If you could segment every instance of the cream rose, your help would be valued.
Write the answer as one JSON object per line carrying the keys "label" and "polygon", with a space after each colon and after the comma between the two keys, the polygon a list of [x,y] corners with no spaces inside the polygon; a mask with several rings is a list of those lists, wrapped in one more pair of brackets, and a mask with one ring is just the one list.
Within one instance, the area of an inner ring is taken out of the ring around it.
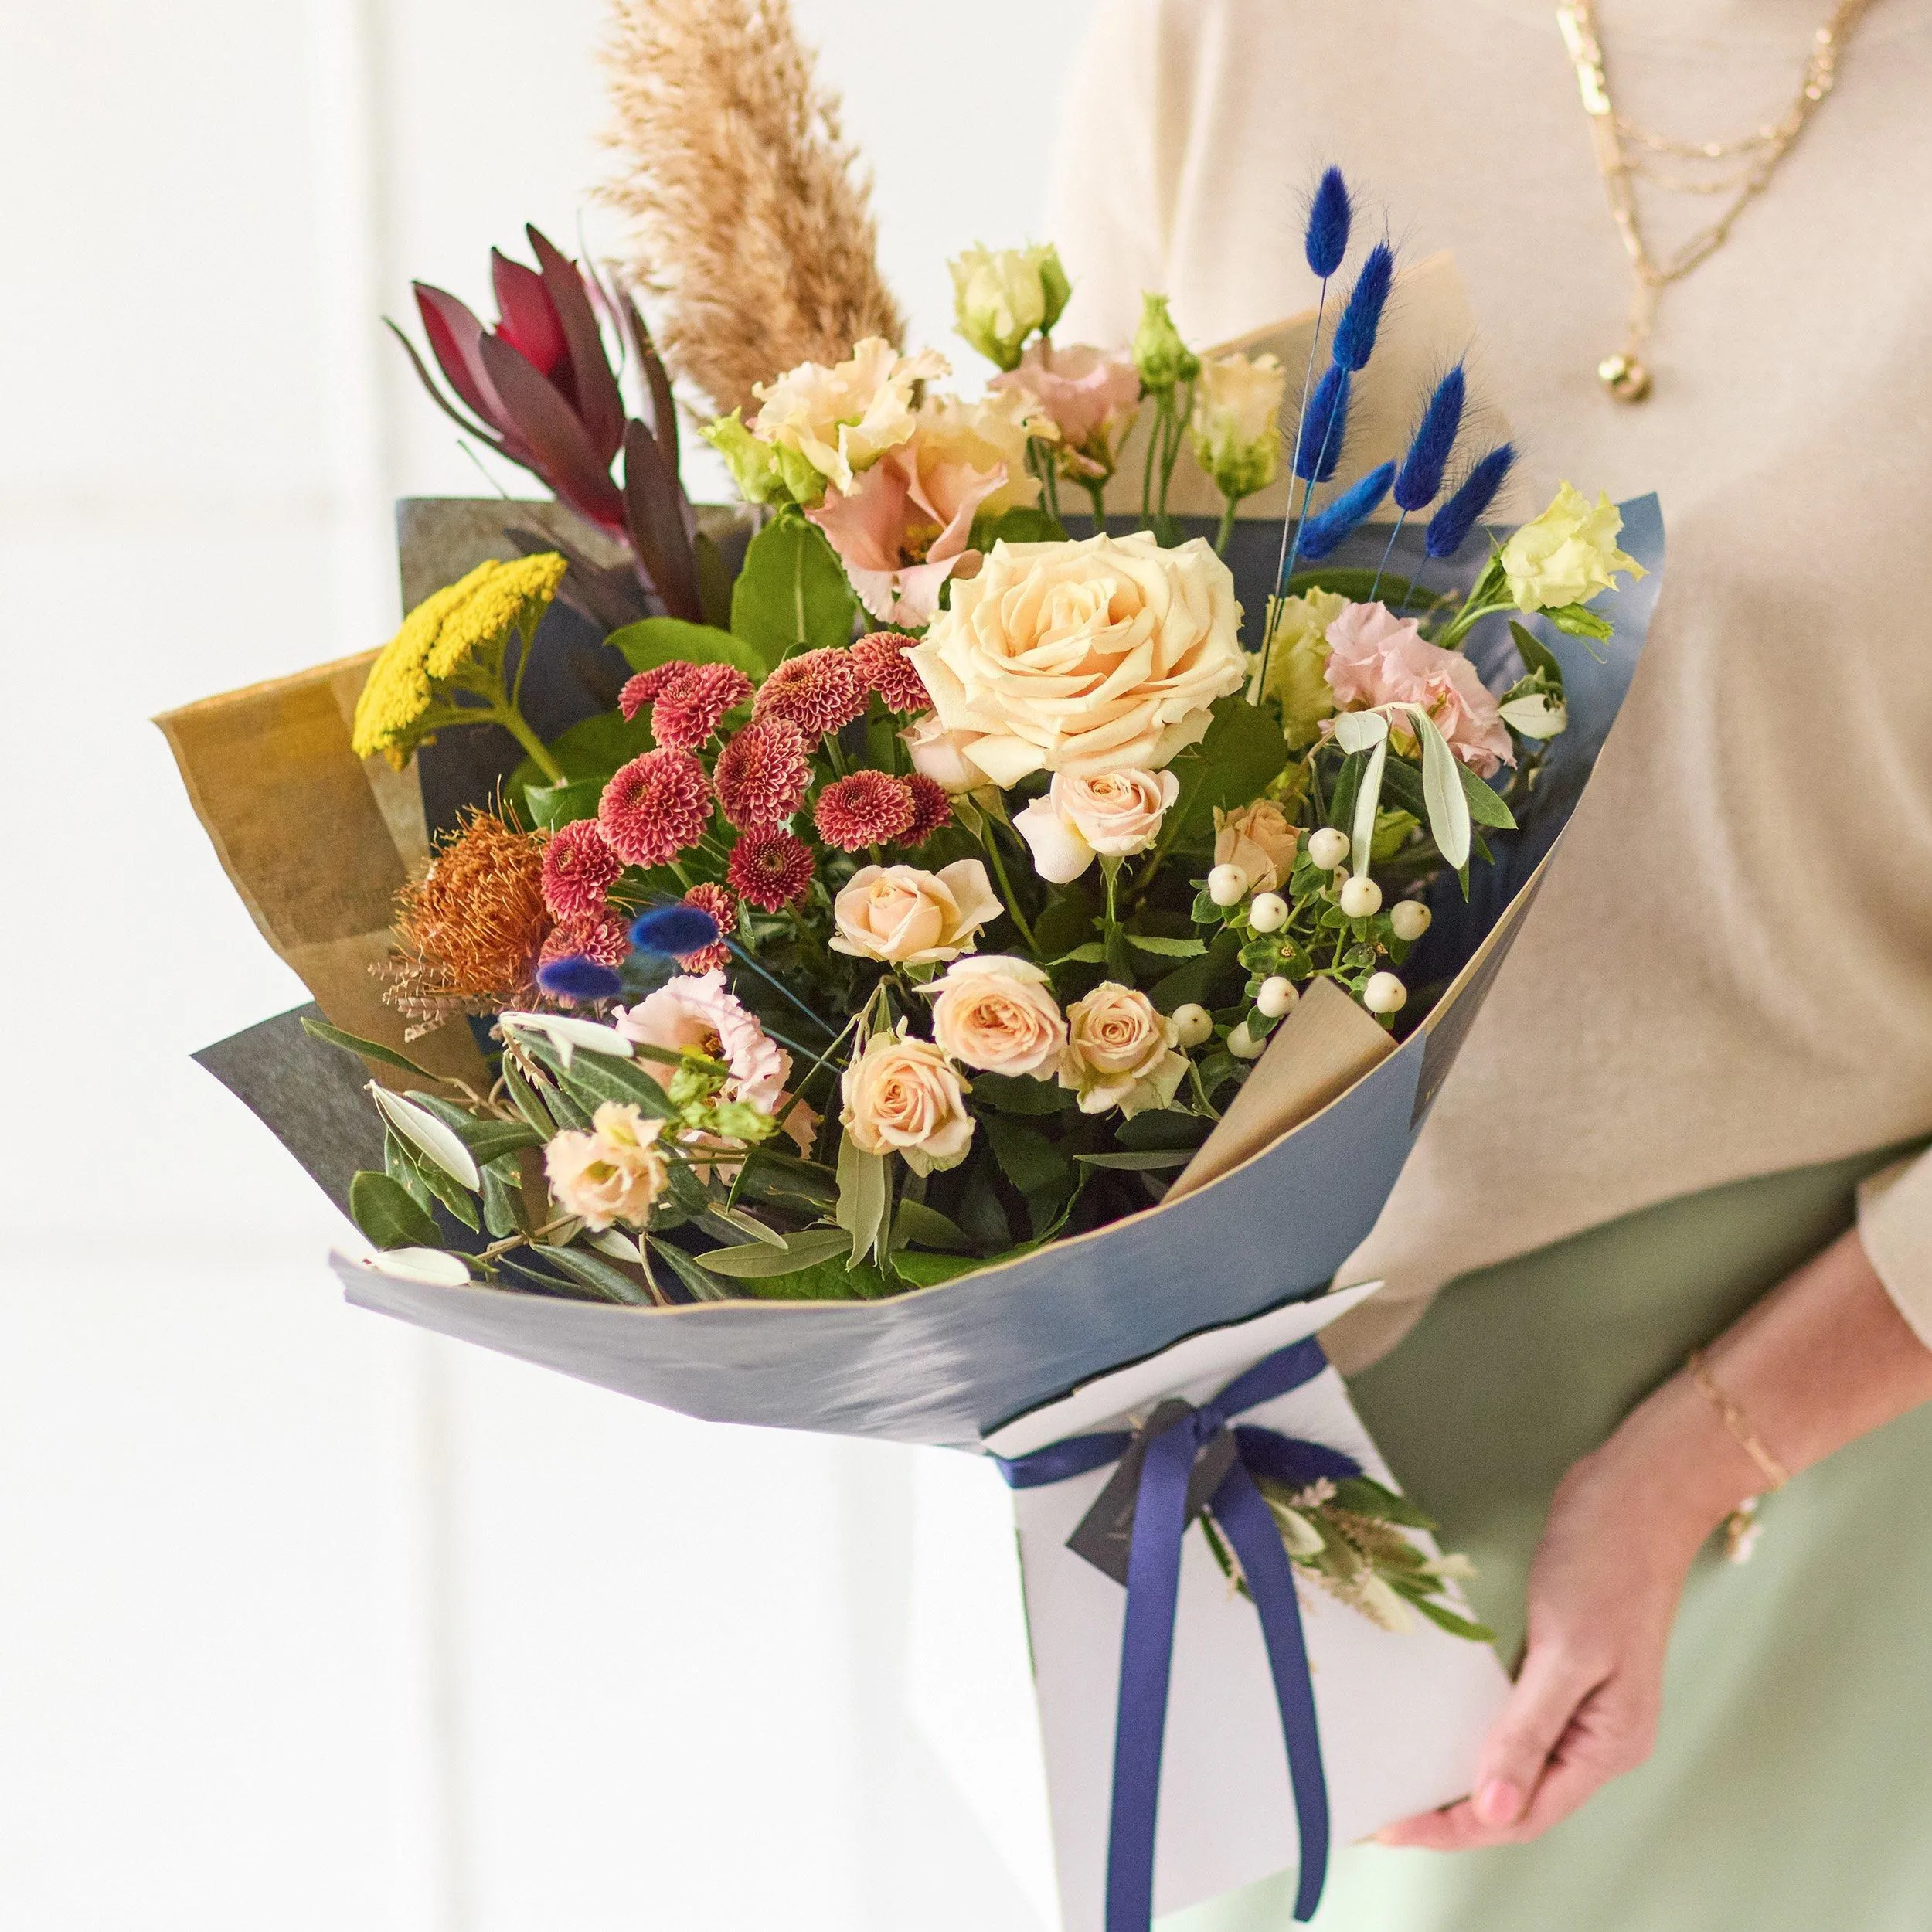
{"label": "cream rose", "polygon": [[1065,883],[1083,873],[1097,854],[1119,858],[1145,851],[1156,840],[1163,818],[1178,796],[1179,782],[1171,772],[1130,768],[1093,775],[1065,770],[1055,774],[1048,793],[1033,801],[1013,818],[1014,827],[1027,839],[1038,876],[1052,883]]}
{"label": "cream rose", "polygon": [[934,997],[933,1029],[935,1043],[951,1058],[979,1071],[1044,1079],[1053,1078],[1068,1039],[1068,1026],[1050,990],[1048,974],[1029,961],[1003,955],[962,958],[925,990]]}
{"label": "cream rose", "polygon": [[872,1155],[899,1154],[917,1175],[955,1166],[966,1157],[975,1127],[964,1106],[965,1085],[937,1044],[907,1036],[903,1020],[897,1033],[875,1037],[842,1076],[842,1123],[860,1151]]}
{"label": "cream rose", "polygon": [[1203,539],[1164,550],[1149,532],[1054,543],[997,544],[977,577],[955,585],[951,603],[911,652],[946,730],[971,734],[965,755],[995,784],[1009,787],[1036,770],[1104,772],[1133,766],[1158,770],[1206,733],[1215,700],[1240,688],[1245,675],[1232,574]]}
{"label": "cream rose", "polygon": [[934,713],[920,716],[898,735],[907,749],[914,770],[934,780],[952,795],[983,788],[988,783],[985,775],[966,755],[973,735],[947,731]]}
{"label": "cream rose", "polygon": [[1278,420],[1287,376],[1275,355],[1264,353],[1254,358],[1234,353],[1213,359],[1203,364],[1196,382],[1189,427],[1189,439],[1196,459],[1225,496],[1240,498],[1266,487],[1278,473],[1281,439]]}
{"label": "cream rose", "polygon": [[856,345],[851,359],[832,367],[808,361],[770,383],[753,386],[762,406],[749,427],[753,434],[777,451],[787,483],[802,501],[816,495],[827,481],[843,492],[851,489],[855,474],[913,436],[916,424],[914,406],[918,385],[947,373],[947,364],[935,351],[906,358],[883,338],[869,338]]}
{"label": "cream rose", "polygon": [[657,1118],[645,1118],[634,1104],[606,1102],[595,1109],[590,1131],[567,1131],[555,1136],[545,1148],[546,1168],[553,1198],[566,1213],[577,1216],[592,1230],[603,1230],[620,1219],[642,1228],[653,1203],[665,1185],[667,1165],[657,1143],[665,1124]]}
{"label": "cream rose", "polygon": [[1170,1104],[1187,1070],[1188,1060],[1175,1049],[1179,1036],[1174,1021],[1158,1012],[1145,994],[1112,981],[1104,981],[1066,1010],[1070,1038],[1058,1071],[1060,1086],[1077,1091],[1080,1110],[1092,1114],[1117,1106],[1126,1117]]}
{"label": "cream rose", "polygon": [[834,902],[836,935],[830,942],[834,951],[900,965],[951,960],[972,949],[978,928],[999,916],[1004,906],[992,889],[983,864],[977,859],[955,861],[935,874],[908,865],[869,866],[855,872]]}
{"label": "cream rose", "polygon": [[1601,590],[1614,588],[1618,570],[1644,576],[1642,566],[1618,548],[1615,540],[1623,526],[1621,515],[1604,493],[1594,508],[1570,483],[1563,482],[1552,504],[1541,515],[1519,527],[1502,549],[1502,565],[1517,608],[1525,613],[1583,602]]}
{"label": "cream rose", "polygon": [[1216,808],[1214,814],[1216,833],[1213,862],[1237,866],[1247,877],[1253,892],[1279,892],[1286,883],[1294,863],[1300,836],[1279,804],[1265,798],[1231,812]]}

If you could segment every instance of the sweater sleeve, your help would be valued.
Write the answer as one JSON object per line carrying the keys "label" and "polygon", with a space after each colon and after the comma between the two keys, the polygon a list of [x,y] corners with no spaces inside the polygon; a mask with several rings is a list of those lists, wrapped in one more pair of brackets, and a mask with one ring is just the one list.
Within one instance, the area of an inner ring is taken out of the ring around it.
{"label": "sweater sleeve", "polygon": [[1932,1349],[1932,1151],[1896,1163],[1866,1178],[1858,1189],[1858,1228],[1869,1260],[1910,1326],[1927,1347]]}
{"label": "sweater sleeve", "polygon": [[1162,66],[1163,7],[1158,0],[1101,0],[1063,98],[1050,208],[1049,237],[1056,243],[1074,287],[1066,316],[1055,332],[1067,340],[1112,343],[1128,340],[1139,318],[1141,291],[1165,287],[1172,194],[1163,185]]}

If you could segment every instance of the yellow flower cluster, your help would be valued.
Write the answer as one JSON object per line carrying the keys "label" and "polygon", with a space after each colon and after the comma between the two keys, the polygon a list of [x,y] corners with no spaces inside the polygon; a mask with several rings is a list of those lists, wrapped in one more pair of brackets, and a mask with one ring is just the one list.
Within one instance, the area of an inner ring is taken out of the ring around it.
{"label": "yellow flower cluster", "polygon": [[461,684],[467,670],[498,686],[481,693],[503,701],[500,685],[501,651],[513,631],[520,631],[527,646],[568,567],[563,556],[543,553],[509,562],[488,560],[454,584],[433,594],[413,610],[373,664],[356,706],[352,733],[352,750],[359,758],[381,751],[399,770],[437,723],[450,721],[437,714],[438,685]]}

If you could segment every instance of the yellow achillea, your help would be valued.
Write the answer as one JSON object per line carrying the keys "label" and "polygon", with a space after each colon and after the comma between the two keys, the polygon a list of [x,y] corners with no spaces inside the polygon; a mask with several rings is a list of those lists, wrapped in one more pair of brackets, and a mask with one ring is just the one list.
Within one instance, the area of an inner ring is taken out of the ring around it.
{"label": "yellow achillea", "polygon": [[[509,727],[543,766],[549,762],[503,687],[504,651],[512,632],[521,633],[526,651],[568,567],[563,556],[544,553],[509,562],[488,560],[454,584],[434,593],[413,609],[372,667],[355,712],[351,743],[356,757],[366,757],[380,750],[399,770],[437,728],[456,723],[495,722]],[[478,705],[459,705],[454,695],[460,691],[483,701]]]}

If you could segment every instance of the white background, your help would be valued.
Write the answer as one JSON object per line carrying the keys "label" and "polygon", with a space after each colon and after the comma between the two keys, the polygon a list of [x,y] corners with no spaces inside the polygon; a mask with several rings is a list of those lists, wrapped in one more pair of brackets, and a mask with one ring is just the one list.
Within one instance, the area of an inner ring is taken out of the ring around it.
{"label": "white background", "polygon": [[[303,996],[233,900],[185,804],[151,712],[379,643],[398,615],[388,505],[397,494],[477,494],[481,483],[378,326],[417,275],[484,304],[487,252],[532,219],[567,247],[599,171],[598,0],[3,0],[0,131],[0,552],[5,563],[8,838],[0,1070],[0,1923],[13,1932],[604,1932],[1026,1931],[1051,1923],[1048,1857],[1005,1495],[964,1458],[701,1426],[345,1309],[321,1260],[344,1226],[277,1147],[186,1056]],[[1057,90],[1090,0],[797,0],[878,175],[886,264],[925,339],[945,338],[947,253],[1038,229]]]}

